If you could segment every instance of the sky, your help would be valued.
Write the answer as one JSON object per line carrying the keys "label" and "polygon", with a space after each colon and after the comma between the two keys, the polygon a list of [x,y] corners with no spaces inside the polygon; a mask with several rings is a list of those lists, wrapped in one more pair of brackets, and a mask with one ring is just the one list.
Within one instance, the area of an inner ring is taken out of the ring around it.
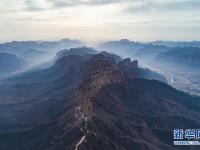
{"label": "sky", "polygon": [[77,39],[90,42],[111,40],[115,40],[123,38],[127,38],[132,40],[141,41],[169,40],[182,41],[200,40],[200,0],[0,0],[0,42],[16,40],[55,40],[64,38]]}

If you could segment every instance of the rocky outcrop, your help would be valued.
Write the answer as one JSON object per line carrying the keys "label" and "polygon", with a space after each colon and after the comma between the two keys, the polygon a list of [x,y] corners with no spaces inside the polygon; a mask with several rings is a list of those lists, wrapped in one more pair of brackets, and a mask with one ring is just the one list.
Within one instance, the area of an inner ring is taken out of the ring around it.
{"label": "rocky outcrop", "polygon": [[[182,103],[180,104],[175,100],[178,99],[175,95],[182,95],[168,86],[156,81],[151,81],[136,79],[138,76],[138,62],[127,59],[123,60],[117,64],[110,57],[106,57],[100,54],[94,56],[88,61],[82,65],[83,78],[81,83],[75,93],[74,98],[76,105],[75,110],[75,125],[80,128],[81,136],[78,137],[73,145],[75,150],[91,150],[95,149],[100,150],[100,149],[111,150],[121,150],[123,149],[130,150],[134,148],[139,150],[152,149],[158,150],[163,149],[172,149],[169,139],[162,139],[162,133],[170,137],[170,134],[174,127],[181,124],[181,119],[187,116],[181,116],[182,111],[187,111],[188,115],[191,115],[188,108],[181,109],[190,105]],[[173,124],[174,120],[171,123],[169,118],[168,122],[165,122],[166,117],[168,120],[168,113],[174,117],[181,117],[180,121],[176,121],[176,125]],[[193,123],[185,123],[185,126],[198,126],[197,122]],[[154,95],[151,90],[152,89],[157,92],[159,88],[163,89]],[[168,92],[170,92],[170,99],[161,98],[168,96]],[[160,127],[160,122],[168,125]],[[152,137],[151,141],[149,138],[150,134]],[[160,114],[162,117],[157,119]],[[161,127],[163,130],[159,131]],[[157,136],[158,133],[161,136]]]}
{"label": "rocky outcrop", "polygon": [[132,61],[130,60],[132,59],[129,58],[125,59],[119,62],[118,65],[119,67],[123,72],[126,78],[136,78],[138,75],[138,61],[136,60]]}
{"label": "rocky outcrop", "polygon": [[96,55],[83,65],[83,75],[84,73],[83,81],[78,88],[75,93],[74,97],[76,105],[75,109],[76,109],[75,117],[78,121],[84,115],[85,117],[90,118],[94,115],[92,97],[93,97],[105,86],[111,84],[119,83],[124,80],[122,73],[112,59],[104,56],[105,55],[99,54],[97,55]]}

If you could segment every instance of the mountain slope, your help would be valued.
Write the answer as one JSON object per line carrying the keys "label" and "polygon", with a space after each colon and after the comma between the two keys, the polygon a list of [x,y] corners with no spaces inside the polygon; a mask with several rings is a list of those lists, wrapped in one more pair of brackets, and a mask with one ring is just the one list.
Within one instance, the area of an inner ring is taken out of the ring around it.
{"label": "mountain slope", "polygon": [[[83,57],[76,55],[70,55],[64,57],[59,60],[51,67],[47,69],[32,71],[17,75],[17,76],[0,82],[0,95],[1,99],[0,104],[1,109],[0,120],[0,131],[5,130],[15,130],[24,126],[30,127],[34,126],[39,123],[41,124],[53,119],[68,107],[69,103],[65,103],[69,98],[72,94],[74,89],[80,81],[81,75],[79,72],[79,67],[81,63],[88,59],[87,56]],[[6,115],[9,114],[9,116]]]}
{"label": "mountain slope", "polygon": [[147,61],[152,61],[150,60],[155,59],[155,57],[164,52],[170,51],[171,49],[171,48],[164,46],[159,46],[150,44],[148,45],[147,45],[143,48],[139,49],[136,54],[135,54],[137,58]]}
{"label": "mountain slope", "polygon": [[25,66],[26,62],[25,64],[25,61],[12,54],[4,53],[0,53],[0,75],[1,75],[17,71],[21,69],[21,68]]}
{"label": "mountain slope", "polygon": [[[152,80],[141,79],[137,72],[137,62],[128,60],[129,59],[116,63],[111,57],[106,57],[101,54],[91,56],[83,56],[78,56],[76,60],[70,56],[65,57],[57,62],[55,66],[64,67],[59,71],[62,71],[69,62],[76,62],[81,59],[79,63],[75,64],[72,70],[76,70],[75,72],[79,80],[71,91],[70,97],[66,97],[67,91],[59,92],[57,96],[61,98],[58,104],[62,101],[62,105],[66,106],[57,117],[50,119],[44,123],[38,123],[29,128],[12,132],[4,133],[0,133],[0,150],[11,150],[15,149],[26,150],[62,150],[66,149],[73,150],[133,150],[166,150],[179,149],[183,150],[191,147],[174,147],[172,144],[173,139],[172,134],[172,130],[176,128],[198,128],[200,125],[200,119],[199,115],[200,107],[200,98],[187,95],[165,84],[158,81]],[[59,83],[64,83],[64,87],[70,84],[66,80],[73,81],[68,77],[71,73],[66,70],[67,74],[63,74],[62,78],[58,78],[51,86],[55,87]],[[50,90],[53,93],[60,89],[64,88],[58,85],[58,89]],[[53,109],[49,107],[49,111],[60,108],[58,107]],[[198,149],[198,147],[193,147],[193,149]]]}
{"label": "mountain slope", "polygon": [[167,52],[161,53],[161,54],[157,56],[157,60],[162,61],[164,62],[162,63],[169,62],[179,65],[180,63],[180,65],[188,67],[188,66],[192,68],[194,67],[198,68],[198,67],[200,64],[200,58],[199,60],[200,54],[200,48],[194,47],[187,47],[179,48],[181,47],[177,47]]}

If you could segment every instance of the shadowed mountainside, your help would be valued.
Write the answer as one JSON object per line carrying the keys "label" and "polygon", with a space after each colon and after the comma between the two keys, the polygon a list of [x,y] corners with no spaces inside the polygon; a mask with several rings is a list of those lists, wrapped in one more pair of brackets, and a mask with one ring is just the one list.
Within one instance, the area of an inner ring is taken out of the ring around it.
{"label": "shadowed mountainside", "polygon": [[[104,56],[103,54],[91,55],[70,55],[61,58],[51,68],[27,73],[7,81],[7,86],[13,82],[16,84],[10,92],[14,92],[21,102],[16,107],[15,100],[6,101],[1,105],[2,109],[5,106],[10,107],[10,111],[16,109],[19,128],[9,132],[1,132],[0,137],[0,150],[11,150],[15,149],[26,150],[62,150],[66,149],[73,150],[132,150],[134,149],[139,150],[155,150],[190,149],[190,147],[174,147],[172,141],[173,141],[172,132],[174,128],[198,128],[200,124],[199,110],[200,106],[200,101],[199,97],[193,97],[177,90],[164,83],[154,80],[142,79],[138,71],[138,62],[127,59],[117,62],[112,57]],[[6,86],[2,91],[5,97],[11,96],[6,94]],[[25,90],[27,96],[21,99]],[[26,100],[31,94],[34,98]],[[2,113],[7,110],[1,109]],[[19,81],[24,81],[19,85]],[[4,115],[4,119],[9,116]],[[192,149],[198,149],[196,146]]]}

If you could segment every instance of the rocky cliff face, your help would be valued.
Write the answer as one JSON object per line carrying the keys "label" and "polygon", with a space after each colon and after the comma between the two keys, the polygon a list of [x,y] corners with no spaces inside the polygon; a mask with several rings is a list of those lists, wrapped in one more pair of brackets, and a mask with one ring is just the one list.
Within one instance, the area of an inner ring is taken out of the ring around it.
{"label": "rocky cliff face", "polygon": [[75,110],[76,110],[75,117],[78,121],[83,116],[90,118],[94,115],[93,104],[92,98],[105,86],[110,85],[108,84],[113,84],[122,82],[124,79],[122,73],[112,59],[104,56],[105,55],[100,54],[96,55],[86,63],[83,67],[83,73],[84,75],[82,83],[79,86],[75,93],[74,97],[76,105]]}
{"label": "rocky cliff face", "polygon": [[[78,140],[76,144],[74,144],[75,150],[82,149],[87,149],[87,142],[94,142],[97,146],[99,140],[105,141],[103,136],[96,139],[97,131],[95,131],[93,123],[95,124],[94,120],[99,119],[99,114],[103,116],[102,108],[98,107],[98,103],[102,103],[99,105],[104,105],[104,109],[112,109],[115,111],[120,113],[120,105],[118,106],[121,100],[113,104],[113,108],[110,107],[110,103],[109,99],[106,103],[106,99],[104,99],[100,102],[94,97],[99,97],[98,94],[106,87],[112,85],[117,85],[123,82],[126,82],[126,78],[136,78],[137,76],[136,69],[138,65],[137,61],[131,61],[130,59],[126,59],[122,61],[117,64],[112,57],[107,57],[103,54],[99,54],[94,56],[89,60],[82,65],[82,81],[79,86],[75,92],[73,99],[75,103],[75,109],[74,113],[75,117],[75,125],[80,126],[80,130],[82,137]],[[113,149],[114,146],[108,141],[106,141],[107,144],[103,143],[103,147],[102,145],[101,148],[105,149]],[[91,139],[92,136],[95,140]]]}
{"label": "rocky cliff face", "polygon": [[118,63],[119,68],[122,70],[126,78],[133,78],[138,77],[138,62],[137,60],[131,61],[130,57],[129,59],[128,57],[127,59],[125,59]]}
{"label": "rocky cliff face", "polygon": [[[179,126],[183,127],[182,123],[182,118],[193,119],[186,117],[191,115],[190,113],[189,102],[180,100],[183,95],[175,90],[165,85],[158,82],[152,83],[148,83],[148,81],[142,80],[138,80],[138,62],[127,59],[123,60],[118,63],[116,63],[111,59],[102,55],[96,55],[82,65],[83,75],[82,81],[75,93],[74,97],[75,107],[75,125],[79,125],[81,135],[73,145],[75,150],[92,150],[94,149],[99,150],[103,149],[108,150],[120,150],[124,149],[129,150],[135,149],[140,150],[152,149],[156,150],[165,149],[174,149],[170,144],[170,133]],[[195,126],[196,128],[200,122],[195,122],[191,123],[184,123],[184,127]],[[162,138],[162,134],[167,136],[166,140]],[[157,93],[156,92],[161,88],[162,90]],[[184,111],[186,115],[181,115]],[[174,117],[168,117],[169,114]],[[199,113],[195,112],[195,116]],[[174,119],[172,118],[181,118],[179,119]],[[152,136],[151,140],[148,138]],[[173,122],[177,122],[174,125]]]}

